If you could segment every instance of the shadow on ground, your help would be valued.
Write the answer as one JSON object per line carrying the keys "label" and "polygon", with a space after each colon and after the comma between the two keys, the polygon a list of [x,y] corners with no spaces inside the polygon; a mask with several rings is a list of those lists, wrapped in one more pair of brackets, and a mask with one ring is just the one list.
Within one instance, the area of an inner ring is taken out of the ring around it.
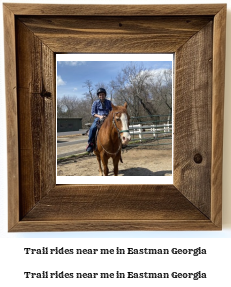
{"label": "shadow on ground", "polygon": [[138,168],[132,168],[121,170],[119,170],[119,175],[128,176],[171,176],[172,174],[172,170],[165,170],[161,171],[153,172],[146,168],[136,167]]}

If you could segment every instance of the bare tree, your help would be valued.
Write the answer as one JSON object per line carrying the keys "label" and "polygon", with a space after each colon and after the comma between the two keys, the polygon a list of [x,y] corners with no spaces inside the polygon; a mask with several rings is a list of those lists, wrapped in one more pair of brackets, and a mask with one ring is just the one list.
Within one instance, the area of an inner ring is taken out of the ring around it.
{"label": "bare tree", "polygon": [[57,106],[58,106],[57,110],[58,114],[58,117],[71,117],[73,116],[76,109],[77,104],[78,100],[74,97],[72,97],[64,95],[62,98],[57,100]]}
{"label": "bare tree", "polygon": [[155,109],[150,104],[150,91],[149,93],[150,80],[153,76],[152,71],[145,69],[143,65],[138,66],[133,64],[129,64],[131,65],[126,66],[117,77],[115,84],[120,87],[116,91],[116,99],[118,102],[125,101],[129,104],[129,107],[134,117],[138,117],[144,114],[151,116],[155,113]]}
{"label": "bare tree", "polygon": [[151,83],[150,90],[152,97],[152,101],[153,103],[156,107],[158,113],[161,114],[165,114],[172,115],[172,70],[163,70],[165,71],[160,71],[154,75],[156,76],[154,78],[153,76]]}
{"label": "bare tree", "polygon": [[97,94],[97,89],[101,87],[106,89],[107,93],[109,99],[113,100],[113,103],[117,105],[122,105],[127,102],[130,115],[136,117],[148,116],[152,119],[154,115],[166,115],[170,117],[172,112],[172,70],[148,70],[142,65],[139,66],[131,63],[131,64],[123,68],[116,78],[108,83],[95,83],[89,79],[84,82],[82,87],[87,88],[83,98],[64,96],[60,99],[57,100],[57,113],[58,117],[81,117],[83,125],[84,124],[92,121],[91,111],[91,107],[94,101],[98,99]]}
{"label": "bare tree", "polygon": [[93,86],[92,81],[88,80],[87,79],[84,83],[83,87],[86,88],[87,88],[87,92],[86,92],[83,94],[87,97],[86,98],[90,100],[91,105],[92,105],[96,97],[95,98],[94,90]]}
{"label": "bare tree", "polygon": [[69,117],[67,118],[74,117],[78,117],[82,118],[82,123],[83,125],[88,122],[92,120],[91,117],[91,104],[90,104],[88,99],[78,99],[77,97],[63,96],[60,100],[58,97],[57,104],[57,116],[58,118]]}

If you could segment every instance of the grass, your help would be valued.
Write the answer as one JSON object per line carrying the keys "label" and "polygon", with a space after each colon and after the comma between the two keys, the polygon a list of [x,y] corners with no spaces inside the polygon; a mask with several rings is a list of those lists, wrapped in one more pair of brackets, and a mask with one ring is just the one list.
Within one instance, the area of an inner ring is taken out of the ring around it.
{"label": "grass", "polygon": [[89,153],[87,152],[86,152],[79,154],[75,154],[68,156],[60,158],[57,159],[57,163],[59,163],[67,161],[76,159],[89,155]]}

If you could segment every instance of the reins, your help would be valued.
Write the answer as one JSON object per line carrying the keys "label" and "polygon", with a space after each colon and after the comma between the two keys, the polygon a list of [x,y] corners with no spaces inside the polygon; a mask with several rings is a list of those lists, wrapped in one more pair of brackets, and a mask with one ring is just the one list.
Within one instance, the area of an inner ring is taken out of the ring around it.
{"label": "reins", "polygon": [[121,150],[122,144],[121,146],[121,141],[120,139],[120,144],[118,149],[115,153],[111,153],[106,150],[101,143],[98,137],[99,142],[101,146],[105,152],[111,155],[115,155]]}

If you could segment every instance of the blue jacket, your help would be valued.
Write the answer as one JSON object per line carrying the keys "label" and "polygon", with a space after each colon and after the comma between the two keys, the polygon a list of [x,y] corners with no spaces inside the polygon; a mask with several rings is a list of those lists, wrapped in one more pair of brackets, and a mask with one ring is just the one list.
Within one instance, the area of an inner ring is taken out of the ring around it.
{"label": "blue jacket", "polygon": [[104,104],[105,102],[105,108],[103,108],[103,106],[100,100],[98,100],[94,101],[92,106],[91,113],[94,117],[95,114],[102,115],[108,115],[109,113],[112,109],[111,105],[111,101],[106,99],[105,98]]}

